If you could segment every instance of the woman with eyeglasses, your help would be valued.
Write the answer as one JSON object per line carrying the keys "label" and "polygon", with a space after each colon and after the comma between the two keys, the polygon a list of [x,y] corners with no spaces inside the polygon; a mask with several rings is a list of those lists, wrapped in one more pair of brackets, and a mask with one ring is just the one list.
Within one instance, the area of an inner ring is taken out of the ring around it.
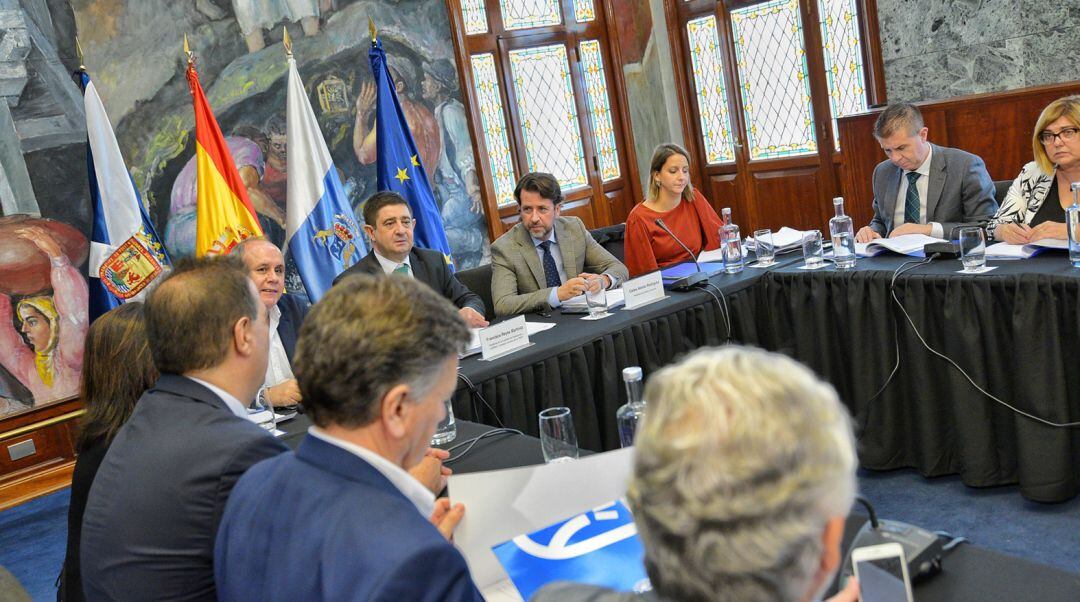
{"label": "woman with eyeglasses", "polygon": [[1051,102],[1042,112],[1035,127],[1032,142],[1034,161],[1025,165],[1011,186],[999,210],[986,227],[992,238],[1012,244],[1025,244],[1044,239],[1067,239],[1064,209],[1072,204],[1071,183],[1080,181],[1080,95],[1071,95]]}

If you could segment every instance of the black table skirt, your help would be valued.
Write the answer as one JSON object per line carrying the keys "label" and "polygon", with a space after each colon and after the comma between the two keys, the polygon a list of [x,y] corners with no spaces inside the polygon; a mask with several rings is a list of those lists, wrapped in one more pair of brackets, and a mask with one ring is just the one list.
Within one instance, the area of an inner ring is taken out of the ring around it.
{"label": "black table skirt", "polygon": [[[788,259],[770,270],[747,269],[740,275],[715,275],[710,281],[724,292],[730,313],[732,340],[787,354],[804,363],[835,386],[859,424],[861,465],[871,469],[915,468],[927,476],[959,474],[968,486],[989,486],[1018,483],[1023,496],[1040,501],[1062,501],[1080,493],[1080,428],[1051,428],[1019,416],[979,393],[956,369],[924,348],[890,297],[889,286],[893,271],[909,258],[884,256],[860,261],[855,271],[800,270],[801,258]],[[978,276],[956,274],[960,261],[936,261],[899,277],[896,292],[929,345],[954,359],[981,386],[1021,409],[1055,422],[1080,421],[1080,278],[1062,254],[1048,254],[1023,262],[989,262],[998,269]],[[459,418],[495,425],[500,422],[536,436],[538,412],[559,404],[571,407],[581,447],[597,451],[618,447],[614,413],[625,401],[620,369],[639,364],[647,375],[701,346],[722,344],[730,336],[715,299],[703,291],[674,293],[661,302],[595,322],[581,321],[579,316],[526,317],[531,321],[555,322],[559,327],[537,334],[532,347],[489,363],[468,357],[460,369],[491,406],[489,410],[462,380],[453,400]],[[893,369],[899,344],[900,369],[879,397],[870,401]]]}

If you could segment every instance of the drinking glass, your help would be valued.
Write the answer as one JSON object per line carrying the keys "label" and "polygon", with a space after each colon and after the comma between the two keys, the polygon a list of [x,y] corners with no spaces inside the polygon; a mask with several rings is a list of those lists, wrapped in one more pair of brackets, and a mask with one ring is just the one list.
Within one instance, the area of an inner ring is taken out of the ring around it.
{"label": "drinking glass", "polygon": [[446,416],[437,426],[436,430],[431,440],[431,445],[436,446],[451,442],[455,439],[457,434],[456,423],[452,407],[451,399],[445,400]]}
{"label": "drinking glass", "polygon": [[820,230],[812,230],[805,233],[802,239],[802,246],[805,266],[809,268],[816,268],[824,263],[822,243],[822,234]]}
{"label": "drinking glass", "polygon": [[773,235],[771,229],[762,229],[754,232],[753,236],[755,241],[755,253],[757,257],[757,264],[760,266],[771,266],[775,261],[775,249],[773,239]]}
{"label": "drinking glass", "polygon": [[721,243],[725,273],[732,274],[741,272],[744,268],[740,232],[738,226],[733,224],[728,224],[721,229],[722,238]]}
{"label": "drinking glass", "polygon": [[585,295],[590,317],[597,318],[607,315],[607,302],[603,276],[599,275],[589,277],[586,282],[587,285]]}
{"label": "drinking glass", "polygon": [[961,258],[964,268],[963,272],[974,272],[984,267],[986,262],[985,255],[986,246],[984,234],[982,228],[978,227],[967,227],[960,230],[959,238]]}
{"label": "drinking glass", "polygon": [[568,461],[577,458],[579,453],[576,435],[573,424],[570,409],[566,407],[552,407],[539,412],[539,425],[542,450],[545,462],[550,463]]}

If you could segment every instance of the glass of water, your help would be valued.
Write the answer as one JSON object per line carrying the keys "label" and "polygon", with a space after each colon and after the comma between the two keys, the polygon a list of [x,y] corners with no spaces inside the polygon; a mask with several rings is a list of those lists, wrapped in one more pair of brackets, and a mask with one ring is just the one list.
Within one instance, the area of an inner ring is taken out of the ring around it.
{"label": "glass of water", "polygon": [[586,290],[585,295],[590,317],[599,318],[607,315],[607,304],[606,293],[604,285],[604,277],[600,275],[588,277],[586,284]]}
{"label": "glass of water", "polygon": [[578,444],[570,410],[566,407],[552,407],[539,412],[539,427],[542,450],[545,462],[550,463],[566,461],[578,458],[579,453]]}
{"label": "glass of water", "polygon": [[964,272],[974,272],[979,270],[984,267],[986,263],[985,254],[986,246],[984,234],[982,228],[978,227],[968,227],[960,229],[959,239],[961,259],[964,267]]}
{"label": "glass of water", "polygon": [[802,246],[805,266],[809,268],[816,268],[824,264],[823,253],[822,234],[820,230],[812,230],[805,233],[802,239]]}
{"label": "glass of water", "polygon": [[771,229],[762,229],[754,232],[753,236],[755,241],[755,253],[757,257],[757,264],[760,266],[770,266],[774,264],[775,260],[775,250],[773,236]]}
{"label": "glass of water", "polygon": [[445,444],[454,440],[457,434],[455,417],[453,412],[451,399],[445,400],[446,416],[438,425],[430,443],[434,446]]}

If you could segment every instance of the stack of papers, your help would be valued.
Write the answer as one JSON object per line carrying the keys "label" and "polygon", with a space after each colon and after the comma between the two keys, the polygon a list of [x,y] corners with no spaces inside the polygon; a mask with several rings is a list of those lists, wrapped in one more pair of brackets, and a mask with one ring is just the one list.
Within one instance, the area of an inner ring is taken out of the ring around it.
{"label": "stack of papers", "polygon": [[1027,259],[1047,249],[1059,249],[1068,250],[1068,243],[1066,240],[1054,239],[1044,239],[1024,245],[1015,245],[1002,242],[987,246],[985,258],[989,259],[1004,260]]}
{"label": "stack of papers", "polygon": [[947,242],[945,240],[921,234],[911,234],[890,238],[880,238],[867,243],[856,243],[856,254],[860,257],[872,257],[887,251],[902,255],[917,256],[924,256],[923,248],[926,244]]}
{"label": "stack of papers", "polygon": [[[773,233],[773,242],[776,253],[782,253],[796,249],[801,247],[803,237],[806,232],[793,229],[785,226],[778,231]],[[757,246],[753,237],[747,237],[746,242],[746,247],[752,250]]]}

